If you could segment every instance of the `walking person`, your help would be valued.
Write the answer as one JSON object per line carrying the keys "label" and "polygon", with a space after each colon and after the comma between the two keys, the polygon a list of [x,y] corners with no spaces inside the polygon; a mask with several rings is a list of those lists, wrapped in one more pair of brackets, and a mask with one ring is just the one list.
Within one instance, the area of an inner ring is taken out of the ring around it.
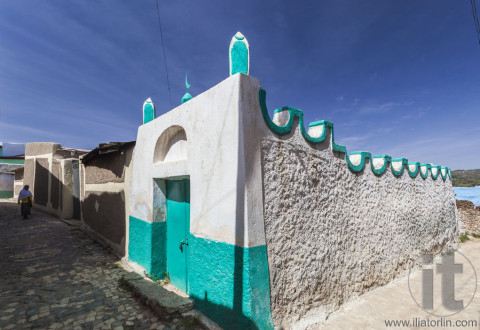
{"label": "walking person", "polygon": [[23,219],[28,219],[28,215],[30,215],[31,214],[30,209],[32,206],[32,201],[33,197],[31,192],[29,190],[29,185],[25,185],[18,195],[18,204],[21,204],[21,214],[23,217]]}

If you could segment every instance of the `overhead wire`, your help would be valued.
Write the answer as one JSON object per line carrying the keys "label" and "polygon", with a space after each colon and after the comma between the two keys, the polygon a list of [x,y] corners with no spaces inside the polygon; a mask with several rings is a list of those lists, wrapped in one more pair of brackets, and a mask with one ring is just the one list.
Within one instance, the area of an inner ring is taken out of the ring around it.
{"label": "overhead wire", "polygon": [[172,100],[170,85],[168,73],[167,62],[165,48],[163,34],[161,22],[159,7],[158,0],[155,0],[156,2],[157,13],[159,26],[160,33],[162,45],[164,61],[165,70],[169,95],[170,105],[171,109],[173,107]]}
{"label": "overhead wire", "polygon": [[478,17],[476,5],[475,0],[470,0],[472,8],[472,12],[475,26],[476,31],[479,44],[480,44],[480,25]]}

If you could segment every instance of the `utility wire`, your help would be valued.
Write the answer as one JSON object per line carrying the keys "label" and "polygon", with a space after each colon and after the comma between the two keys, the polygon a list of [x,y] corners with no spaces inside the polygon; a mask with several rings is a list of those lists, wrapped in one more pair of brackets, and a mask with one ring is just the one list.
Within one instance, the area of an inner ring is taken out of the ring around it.
{"label": "utility wire", "polygon": [[164,58],[165,71],[166,73],[167,83],[169,94],[170,105],[171,109],[173,107],[172,102],[171,92],[169,79],[167,65],[166,55],[165,50],[164,41],[161,23],[159,7],[158,2],[158,0],[154,0],[156,1],[156,3],[158,18],[159,28],[160,32],[162,45]]}
{"label": "utility wire", "polygon": [[470,0],[472,8],[472,12],[475,26],[476,31],[479,44],[480,44],[480,25],[478,17],[476,5],[475,0]]}

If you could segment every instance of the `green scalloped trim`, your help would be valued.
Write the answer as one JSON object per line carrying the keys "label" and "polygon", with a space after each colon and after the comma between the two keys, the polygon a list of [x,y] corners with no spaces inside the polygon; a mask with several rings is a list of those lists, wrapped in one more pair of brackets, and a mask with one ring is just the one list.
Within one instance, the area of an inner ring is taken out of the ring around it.
{"label": "green scalloped trim", "polygon": [[384,164],[380,169],[376,169],[373,164],[373,161],[371,161],[371,168],[374,173],[374,174],[379,175],[383,174],[387,168],[388,164],[391,163],[391,156],[387,155],[376,155],[372,157],[375,158],[384,158]]}
{"label": "green scalloped trim", "polygon": [[[440,173],[443,180],[444,181],[445,181],[448,175],[448,167],[441,167],[440,169]],[[441,171],[443,168],[445,171],[445,176]]]}
{"label": "green scalloped trim", "polygon": [[425,164],[420,164],[420,167],[425,166],[426,166],[425,176],[424,174],[423,174],[421,170],[420,171],[421,177],[424,179],[426,179],[428,176],[429,169],[431,168],[431,164],[427,164],[423,163]]}
{"label": "green scalloped trim", "polygon": [[311,127],[323,125],[325,124],[325,120],[321,120],[319,121],[311,122],[309,125],[309,127]]}
{"label": "green scalloped trim", "polygon": [[[308,127],[323,125],[324,127],[321,136],[317,137],[310,136],[304,126],[304,115],[302,110],[288,106],[274,110],[274,114],[285,111],[289,111],[289,121],[283,126],[279,126],[275,124],[268,114],[268,110],[266,104],[266,91],[260,88],[259,91],[259,105],[265,122],[271,131],[280,136],[290,133],[293,126],[294,118],[298,116],[299,122],[299,126],[301,133],[308,142],[315,143],[320,143],[324,141],[327,135],[327,127],[330,127],[332,146],[333,151],[344,153],[344,157],[350,170],[357,173],[363,170],[365,166],[366,158],[372,159],[371,152],[361,151],[351,152],[350,155],[361,154],[361,160],[359,164],[355,165],[351,162],[345,145],[337,145],[334,141],[334,127],[333,123],[325,120],[317,121],[310,123]],[[373,161],[370,161],[371,168],[374,174],[379,175],[384,173],[389,163],[392,171],[394,175],[399,176],[402,174],[406,164],[409,177],[415,178],[420,172],[422,178],[426,179],[428,175],[428,169],[431,168],[431,164],[419,164],[418,162],[409,162],[404,158],[393,159],[387,155],[377,155],[372,157],[375,158],[384,158],[384,165],[379,169],[375,169],[373,165]],[[394,170],[392,161],[402,161],[402,167],[400,171]],[[448,174],[451,180],[451,170],[447,167],[443,167],[447,170],[445,176],[442,175],[444,182]],[[420,168],[423,165],[427,165],[427,170],[425,176],[421,173]],[[408,168],[408,164],[415,164],[417,168],[413,172]],[[435,180],[440,172],[440,166],[438,166],[437,175],[431,177]]]}
{"label": "green scalloped trim", "polygon": [[[391,160],[391,169],[394,175],[399,176],[403,173],[406,164],[407,166],[408,162],[408,159],[404,158],[396,158]],[[400,170],[398,171],[395,170],[393,166],[393,162],[397,162],[400,161],[402,162],[402,166]]]}
{"label": "green scalloped trim", "polygon": [[369,152],[361,151],[357,151],[355,152],[351,152],[350,155],[355,154],[359,154],[361,155],[361,159],[359,164],[358,165],[354,165],[350,160],[350,156],[346,154],[345,157],[345,158],[350,169],[355,172],[359,172],[363,170],[365,166],[366,160],[366,158],[370,158],[371,160],[371,155]]}
{"label": "green scalloped trim", "polygon": [[[420,162],[408,162],[407,165],[407,170],[410,177],[414,178],[418,175]],[[410,171],[410,169],[409,165],[415,165],[415,170],[414,172]]]}
{"label": "green scalloped trim", "polygon": [[[435,181],[440,173],[440,170],[441,166],[435,165],[437,166],[431,166],[431,169],[430,169],[432,178],[433,178]],[[431,170],[433,168],[437,168],[436,175],[434,175],[432,170]]]}

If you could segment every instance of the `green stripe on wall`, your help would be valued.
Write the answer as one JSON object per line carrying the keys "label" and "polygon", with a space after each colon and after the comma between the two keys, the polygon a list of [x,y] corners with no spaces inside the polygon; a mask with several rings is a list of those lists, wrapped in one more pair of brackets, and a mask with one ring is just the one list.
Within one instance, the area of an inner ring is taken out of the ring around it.
{"label": "green stripe on wall", "polygon": [[189,242],[189,262],[188,269],[189,295],[195,302],[195,307],[222,327],[227,329],[273,329],[270,305],[270,292],[268,266],[266,246],[261,246],[246,248],[216,241],[200,238],[190,235]]}
{"label": "green stripe on wall", "polygon": [[1,159],[0,157],[0,164],[21,164],[23,165],[25,161],[22,159]]}
{"label": "green stripe on wall", "polygon": [[[270,291],[267,252],[265,245],[248,248],[197,237],[189,234],[187,278],[190,298],[195,301],[195,308],[202,312],[223,328],[230,329],[273,329],[270,302]],[[149,274],[154,274],[161,279],[168,271],[166,267],[166,230],[167,222],[157,222],[151,223],[129,216],[129,259],[144,267]]]}
{"label": "green stripe on wall", "polygon": [[133,261],[145,268],[150,275],[154,275],[161,279],[165,277],[166,271],[166,222],[158,222],[150,223],[131,216],[129,216],[129,260]]}
{"label": "green stripe on wall", "polygon": [[13,198],[14,196],[14,195],[13,191],[0,191],[0,198]]}

